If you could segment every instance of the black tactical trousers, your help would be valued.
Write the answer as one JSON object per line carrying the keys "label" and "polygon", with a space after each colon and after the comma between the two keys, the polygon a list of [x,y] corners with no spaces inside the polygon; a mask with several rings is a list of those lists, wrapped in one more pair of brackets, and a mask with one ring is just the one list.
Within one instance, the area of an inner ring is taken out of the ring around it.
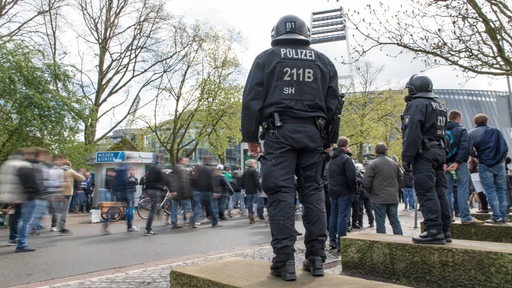
{"label": "black tactical trousers", "polygon": [[443,167],[445,160],[445,151],[441,148],[432,148],[430,149],[425,149],[422,153],[418,153],[414,160],[413,164],[414,186],[420,207],[424,220],[425,230],[436,230],[440,233],[449,231],[451,221],[449,204],[445,193],[446,183]]}
{"label": "black tactical trousers", "polygon": [[295,250],[294,246],[297,235],[295,228],[295,199],[297,192],[303,208],[303,223],[306,230],[305,236],[306,256],[320,256],[325,258],[326,225],[325,196],[320,182],[321,156],[323,149],[323,143],[319,131],[316,126],[303,124],[285,124],[276,130],[267,132],[264,144],[264,155],[261,159],[262,185],[263,190],[268,196],[268,210],[269,220],[272,237],[271,245],[276,256],[274,261],[278,262],[293,259]]}

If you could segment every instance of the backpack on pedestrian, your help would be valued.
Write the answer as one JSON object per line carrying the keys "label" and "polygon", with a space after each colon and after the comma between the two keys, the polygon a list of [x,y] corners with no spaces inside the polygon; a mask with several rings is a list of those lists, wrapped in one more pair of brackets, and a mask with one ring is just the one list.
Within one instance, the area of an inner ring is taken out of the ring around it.
{"label": "backpack on pedestrian", "polygon": [[458,147],[457,145],[454,137],[452,131],[447,129],[445,135],[445,145],[444,143],[446,155],[446,159],[448,159],[455,155],[457,152]]}

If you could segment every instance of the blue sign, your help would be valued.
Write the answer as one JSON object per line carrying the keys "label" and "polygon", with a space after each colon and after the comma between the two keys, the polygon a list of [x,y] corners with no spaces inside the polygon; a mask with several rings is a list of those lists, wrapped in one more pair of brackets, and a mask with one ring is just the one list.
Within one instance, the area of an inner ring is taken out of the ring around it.
{"label": "blue sign", "polygon": [[123,162],[125,159],[125,153],[126,152],[123,151],[119,152],[97,152],[96,155],[96,163],[104,163],[119,162]]}

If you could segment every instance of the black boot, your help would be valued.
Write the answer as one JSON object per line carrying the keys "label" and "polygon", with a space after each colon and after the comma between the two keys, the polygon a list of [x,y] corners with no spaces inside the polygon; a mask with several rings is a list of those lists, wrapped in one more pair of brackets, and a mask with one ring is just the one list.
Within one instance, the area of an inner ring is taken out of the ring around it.
{"label": "black boot", "polygon": [[450,231],[446,231],[448,232],[444,232],[444,238],[447,243],[451,243],[452,241],[452,236]]}
{"label": "black boot", "polygon": [[417,244],[446,244],[445,238],[445,234],[441,232],[440,234],[437,230],[429,230],[422,233],[418,236],[412,238],[413,242]]}
{"label": "black boot", "polygon": [[324,274],[322,257],[318,256],[309,256],[303,263],[303,270],[306,271],[310,272],[313,276],[323,276]]}
{"label": "black boot", "polygon": [[281,262],[273,262],[270,268],[271,270],[271,275],[278,277],[285,281],[296,281],[295,264],[294,260],[287,260],[289,261]]}

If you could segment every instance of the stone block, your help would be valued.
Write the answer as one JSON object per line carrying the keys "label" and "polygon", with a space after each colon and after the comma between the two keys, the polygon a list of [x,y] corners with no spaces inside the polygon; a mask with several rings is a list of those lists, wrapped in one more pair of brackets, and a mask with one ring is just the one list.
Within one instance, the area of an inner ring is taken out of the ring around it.
{"label": "stone block", "polygon": [[[507,222],[506,224],[485,224],[481,225],[471,224],[463,224],[459,222],[452,222],[450,228],[451,233],[453,239],[458,239],[479,241],[496,242],[508,243],[512,243],[512,223]],[[424,224],[422,221],[420,225],[422,232],[424,229]]]}
{"label": "stone block", "polygon": [[341,260],[343,274],[352,276],[359,275],[382,278],[417,287],[510,287],[512,281],[512,244],[463,240],[455,240],[451,243],[443,245],[414,244],[410,236],[380,234],[358,233],[341,238]]}
{"label": "stone block", "polygon": [[[484,221],[491,218],[492,214],[492,212],[488,212],[490,213],[471,213],[472,216],[477,219],[480,220]],[[510,222],[512,221],[512,214],[509,214],[508,219],[509,223]]]}
{"label": "stone block", "polygon": [[400,287],[404,286],[388,283],[368,280],[355,277],[351,277],[326,273],[323,277],[313,277],[309,273],[303,271],[297,267],[297,280],[288,282],[284,281],[279,278],[270,275],[270,263],[242,258],[231,258],[229,259],[219,260],[188,266],[174,268],[170,273],[170,287],[177,288],[189,288],[193,287],[204,288],[233,288],[237,287],[252,288],[263,288],[296,287],[327,288],[332,287],[356,288],[384,287],[382,288]]}

